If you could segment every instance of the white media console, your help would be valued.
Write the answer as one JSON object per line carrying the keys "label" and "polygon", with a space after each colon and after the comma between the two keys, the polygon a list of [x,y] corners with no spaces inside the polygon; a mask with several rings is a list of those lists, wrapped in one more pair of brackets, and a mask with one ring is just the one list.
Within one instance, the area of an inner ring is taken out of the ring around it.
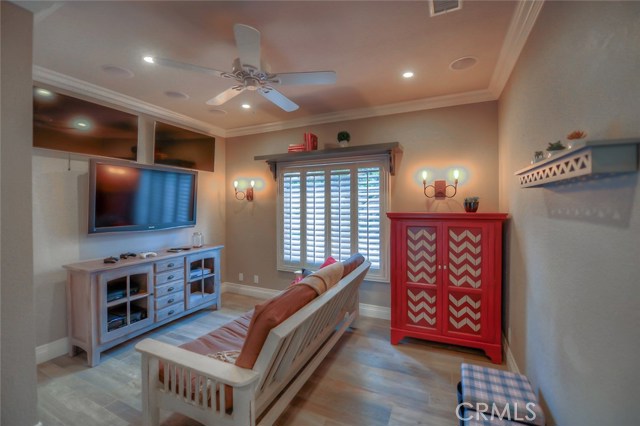
{"label": "white media console", "polygon": [[122,259],[114,263],[105,263],[102,259],[63,265],[68,272],[66,291],[69,341],[69,356],[75,356],[79,347],[87,352],[87,364],[93,367],[100,362],[100,353],[138,335],[201,309],[210,307],[217,309],[220,305],[220,253],[223,246],[204,246],[175,253],[160,249],[155,257]]}

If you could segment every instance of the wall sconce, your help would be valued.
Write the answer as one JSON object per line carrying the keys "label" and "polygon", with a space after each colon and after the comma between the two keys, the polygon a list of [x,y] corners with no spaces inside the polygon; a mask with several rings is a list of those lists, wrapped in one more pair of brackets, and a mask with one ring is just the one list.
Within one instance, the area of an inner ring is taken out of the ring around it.
{"label": "wall sconce", "polygon": [[[457,191],[457,187],[459,175],[459,170],[453,170],[453,175],[455,180],[454,185],[447,185],[446,180],[435,180],[433,185],[426,185],[427,171],[422,171],[423,185],[424,195],[428,198],[434,198],[438,199],[451,198],[455,196]],[[428,195],[426,190],[432,187],[434,191],[433,195]],[[453,195],[447,195],[447,188],[453,188]]]}
{"label": "wall sconce", "polygon": [[245,191],[239,191],[238,188],[238,182],[237,179],[234,183],[235,197],[237,200],[241,200],[245,199],[248,201],[253,201],[254,195],[254,191],[255,181],[251,179],[250,184],[251,186],[245,189]]}

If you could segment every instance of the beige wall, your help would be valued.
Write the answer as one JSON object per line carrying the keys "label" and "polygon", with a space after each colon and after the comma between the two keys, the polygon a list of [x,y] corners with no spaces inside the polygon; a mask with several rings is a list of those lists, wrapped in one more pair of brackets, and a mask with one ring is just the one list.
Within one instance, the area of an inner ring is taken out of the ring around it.
{"label": "beige wall", "polygon": [[[225,244],[225,139],[216,137],[215,172],[198,172],[197,226],[193,228],[147,232],[87,235],[88,194],[88,159],[80,157],[71,161],[70,168],[66,156],[37,149],[33,149],[33,205],[34,273],[37,339],[35,344],[39,346],[67,337],[65,291],[66,273],[62,265],[88,259],[115,256],[125,252],[154,251],[165,247],[190,245],[192,232],[199,231],[203,233],[207,244]],[[146,152],[153,142],[153,131],[141,132],[142,138],[140,144],[141,152]],[[153,122],[153,118],[143,117],[141,127],[148,130],[149,124]]]}
{"label": "beige wall", "polygon": [[[398,161],[396,176],[391,179],[390,211],[463,211],[462,202],[465,196],[481,196],[480,212],[498,211],[497,102],[483,103],[328,124],[228,139],[227,148],[227,181],[231,191],[231,181],[243,179],[257,179],[254,202],[236,201],[230,191],[227,200],[227,280],[238,283],[238,273],[244,273],[244,284],[253,285],[253,276],[258,274],[261,287],[280,289],[289,284],[293,274],[276,270],[276,184],[265,162],[253,160],[254,156],[286,152],[289,144],[302,142],[304,132],[310,131],[318,136],[320,150],[327,144],[335,144],[337,131],[346,130],[351,133],[351,145],[363,145],[398,141],[404,150]],[[456,168],[463,170],[458,195],[453,199],[442,201],[427,200],[422,193],[421,172],[424,168],[435,171]],[[389,307],[389,284],[367,282],[362,287],[361,302]]]}
{"label": "beige wall", "polygon": [[31,426],[37,423],[37,393],[36,389],[34,312],[33,261],[32,239],[31,164],[32,95],[31,86],[32,52],[32,13],[3,0],[0,5],[1,25],[1,81],[0,202],[1,210],[0,239],[1,267],[0,273],[1,316],[0,320],[1,350],[0,382],[1,396],[0,425]]}
{"label": "beige wall", "polygon": [[572,425],[637,424],[638,354],[640,350],[640,279],[640,190],[637,173],[587,182],[535,189],[519,189],[513,172],[527,165],[534,151],[576,129],[587,130],[590,139],[640,137],[640,2],[547,2],[503,95],[499,101],[501,208],[512,213],[507,251],[506,306],[506,327],[511,330],[511,348],[520,367],[538,388],[552,418],[549,424]]}

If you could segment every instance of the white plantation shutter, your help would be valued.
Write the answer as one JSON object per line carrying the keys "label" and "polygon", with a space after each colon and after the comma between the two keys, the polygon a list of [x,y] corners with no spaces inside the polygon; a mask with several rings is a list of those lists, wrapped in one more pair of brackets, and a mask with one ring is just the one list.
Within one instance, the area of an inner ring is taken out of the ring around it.
{"label": "white plantation shutter", "polygon": [[278,225],[280,237],[278,251],[278,270],[295,270],[303,267],[315,269],[329,256],[342,260],[359,251],[372,263],[367,279],[388,281],[386,237],[387,172],[384,160],[355,160],[347,162],[312,164],[289,164],[279,169],[279,202]]}
{"label": "white plantation shutter", "polygon": [[339,260],[347,259],[352,253],[351,222],[351,179],[352,171],[348,169],[330,170],[331,177],[330,198],[330,233],[331,245],[330,252],[333,257]]}
{"label": "white plantation shutter", "polygon": [[381,210],[381,187],[380,183],[381,171],[380,167],[369,167],[367,168],[359,168],[357,172],[358,188],[357,194],[358,198],[357,204],[358,226],[358,231],[357,235],[358,241],[358,251],[372,263],[371,269],[380,269],[381,259],[381,216],[383,212]]}
{"label": "white plantation shutter", "polygon": [[300,172],[294,172],[290,173],[285,173],[282,179],[284,191],[282,191],[283,211],[282,219],[283,221],[283,239],[282,248],[283,260],[289,264],[298,264],[301,260],[301,176]]}
{"label": "white plantation shutter", "polygon": [[306,174],[306,212],[305,216],[306,264],[311,265],[320,264],[324,261],[325,253],[325,171],[308,171]]}

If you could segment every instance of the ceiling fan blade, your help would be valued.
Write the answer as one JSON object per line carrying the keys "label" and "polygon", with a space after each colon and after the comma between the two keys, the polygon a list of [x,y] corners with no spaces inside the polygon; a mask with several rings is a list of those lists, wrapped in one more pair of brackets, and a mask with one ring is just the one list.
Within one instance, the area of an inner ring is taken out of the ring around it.
{"label": "ceiling fan blade", "polygon": [[222,71],[217,70],[210,68],[192,64],[186,63],[181,62],[166,58],[154,57],[152,62],[159,65],[178,69],[182,69],[197,72],[213,75],[220,77],[224,76]]}
{"label": "ceiling fan blade", "polygon": [[296,85],[319,84],[336,84],[336,73],[333,71],[318,71],[316,72],[302,72],[282,73],[278,73],[275,78],[282,85]]}
{"label": "ceiling fan blade", "polygon": [[260,94],[275,104],[285,111],[290,112],[297,110],[299,106],[279,92],[274,89],[267,90],[263,89],[259,89]]}
{"label": "ceiling fan blade", "polygon": [[237,89],[234,87],[232,87],[219,94],[215,97],[211,99],[206,102],[207,105],[218,106],[223,104],[230,100],[241,93],[245,89]]}
{"label": "ceiling fan blade", "polygon": [[253,67],[257,70],[261,68],[260,32],[254,28],[243,24],[234,24],[234,30],[235,38],[241,64]]}

